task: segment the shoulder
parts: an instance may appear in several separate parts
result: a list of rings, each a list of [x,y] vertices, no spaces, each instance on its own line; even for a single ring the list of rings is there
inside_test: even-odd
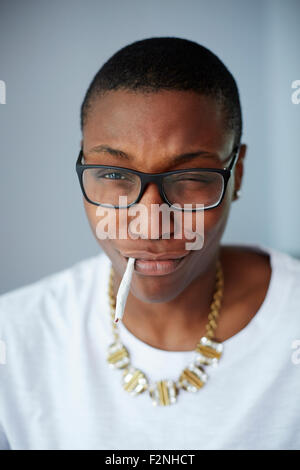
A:
[[[291,305],[293,301],[298,303],[298,310],[300,306],[300,260],[285,252],[263,244],[239,244],[235,245],[222,245],[221,251],[224,262],[224,269],[227,280],[237,287],[231,291],[242,299],[247,295],[255,297],[259,305],[270,292],[274,295],[278,289],[278,297],[280,297]]]
[[[224,274],[223,324],[220,335],[226,339],[244,328],[255,318],[255,324],[258,336],[266,330],[270,331],[272,324],[274,338],[277,334],[286,337],[284,344],[289,344],[295,336],[300,334],[300,260],[284,252],[265,245],[245,245],[221,245],[221,258]]]
[[[247,275],[247,277],[254,280],[263,278],[270,277],[273,269],[278,273],[284,275],[288,275],[289,280],[299,281],[300,275],[300,259],[297,258],[287,253],[263,244],[243,244],[229,245],[221,245],[221,252],[227,266],[232,271],[237,271],[242,275]]]
[[[107,257],[102,251],[100,254],[80,261],[67,268],[53,274],[44,277],[33,283],[17,288],[5,293],[0,296],[0,335],[5,325],[5,329],[14,326],[24,327],[28,330],[30,324],[36,325],[38,321],[48,316],[52,321],[55,315],[66,315],[77,303],[80,304],[87,295],[89,290],[92,289],[92,284],[96,274],[101,279],[101,271],[107,261]]]

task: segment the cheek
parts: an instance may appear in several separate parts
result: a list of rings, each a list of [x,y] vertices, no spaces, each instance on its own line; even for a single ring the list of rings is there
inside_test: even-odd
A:
[[[220,240],[225,228],[229,214],[231,205],[231,191],[226,191],[222,202],[217,208],[205,211],[204,218],[205,236],[208,241],[211,238],[216,238]]]
[[[194,233],[199,233],[203,237],[204,235],[204,244],[209,241],[210,238],[215,238],[218,234],[222,234],[225,227],[227,221],[230,208],[230,198],[225,193],[222,203],[217,207],[213,209],[191,213],[189,213],[183,218],[181,223],[184,228],[186,235],[190,232]]]
[[[98,243],[102,246],[106,244],[110,240],[105,240],[104,237],[101,237],[101,232],[108,229],[108,225],[107,222],[109,222],[109,213],[102,207],[91,204],[84,199],[84,207],[89,224],[93,234],[97,240]]]
[[[222,205],[214,209],[206,211],[204,215],[204,219],[205,237],[207,239],[213,236],[214,236],[221,231],[225,224],[227,219],[227,215],[226,206],[225,208],[222,202]]]
[[[97,206],[94,205],[89,203],[84,199],[83,198],[84,207],[88,220],[90,226],[94,234],[95,234],[95,232],[97,221],[97,216],[96,214]]]
[[[83,198],[84,207],[89,224],[92,231],[98,243],[107,254],[109,254],[112,260],[115,254],[114,245],[114,240],[117,240],[119,231],[118,222],[118,211],[114,211],[114,209],[109,209],[91,204],[84,199]]]

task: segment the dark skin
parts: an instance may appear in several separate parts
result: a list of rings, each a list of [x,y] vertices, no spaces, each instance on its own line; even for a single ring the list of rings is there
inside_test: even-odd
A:
[[[218,207],[204,211],[204,244],[200,250],[192,250],[178,270],[165,276],[143,276],[134,272],[123,318],[124,325],[139,339],[152,346],[163,350],[180,351],[193,350],[201,336],[205,335],[205,328],[215,286],[216,264],[218,255],[222,264],[224,276],[224,293],[218,326],[215,332],[215,340],[224,341],[237,333],[246,326],[256,313],[264,300],[269,284],[271,273],[269,257],[246,249],[233,246],[221,246],[220,241],[226,225],[232,203],[235,199],[234,192],[242,187],[243,165],[247,147],[242,143],[234,172],[231,176],[222,202]],[[222,109],[212,98],[186,91],[163,91],[147,94],[120,90],[108,92],[94,102],[84,126],[82,144],[86,164],[95,163],[125,167],[149,173],[156,173],[178,169],[201,167],[223,168],[228,165],[228,157],[232,151],[234,143],[234,132],[225,129]],[[150,239],[150,231],[145,233],[146,239],[116,239],[98,240],[96,233],[96,226],[100,219],[96,214],[97,206],[90,204],[83,198],[84,205],[90,226],[98,242],[111,261],[116,275],[114,281],[114,293],[116,294],[127,264],[118,251],[143,250],[162,253],[187,251],[184,244],[190,239],[173,239],[174,224],[170,224],[170,239],[161,239],[163,227],[159,226],[159,238]],[[157,187],[153,184],[149,184],[140,202],[148,206],[162,203]],[[201,150],[206,153],[189,160],[175,164],[171,160],[177,155]],[[99,152],[92,149],[102,144],[129,154],[129,159],[105,152]]]

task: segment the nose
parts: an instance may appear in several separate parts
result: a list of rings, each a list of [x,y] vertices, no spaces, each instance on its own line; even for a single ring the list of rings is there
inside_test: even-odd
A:
[[[146,186],[139,203],[129,208],[129,221],[131,215],[136,219],[129,224],[129,233],[135,238],[151,239],[170,238],[173,231],[173,223],[172,211],[170,214],[168,205],[161,197],[158,186],[153,182],[149,182]]]
[[[144,205],[151,204],[160,204],[164,203],[164,202],[160,194],[158,185],[154,182],[148,182],[144,188],[144,190],[140,200],[139,203],[146,204]]]

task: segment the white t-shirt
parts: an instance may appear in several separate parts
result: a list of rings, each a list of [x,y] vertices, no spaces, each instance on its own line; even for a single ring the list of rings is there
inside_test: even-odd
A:
[[[107,290],[109,275],[110,261],[105,253],[84,260],[64,270],[0,296],[0,338],[1,342],[0,381],[0,449],[32,450],[45,449],[143,449],[156,450],[247,449],[300,449],[300,261],[284,253],[265,246],[239,244],[250,248],[270,253],[272,269],[271,281],[265,299],[258,312],[242,330],[224,342],[224,353],[217,367],[207,366],[208,382],[196,393],[180,390],[176,403],[169,406],[154,406],[148,391],[134,397],[122,388],[122,370],[110,368],[106,360],[108,347],[113,341]],[[177,380],[182,371],[195,357],[195,351],[165,351],[150,346],[136,337],[119,321],[120,338],[130,353],[132,364],[143,371],[151,382],[164,379]]]

